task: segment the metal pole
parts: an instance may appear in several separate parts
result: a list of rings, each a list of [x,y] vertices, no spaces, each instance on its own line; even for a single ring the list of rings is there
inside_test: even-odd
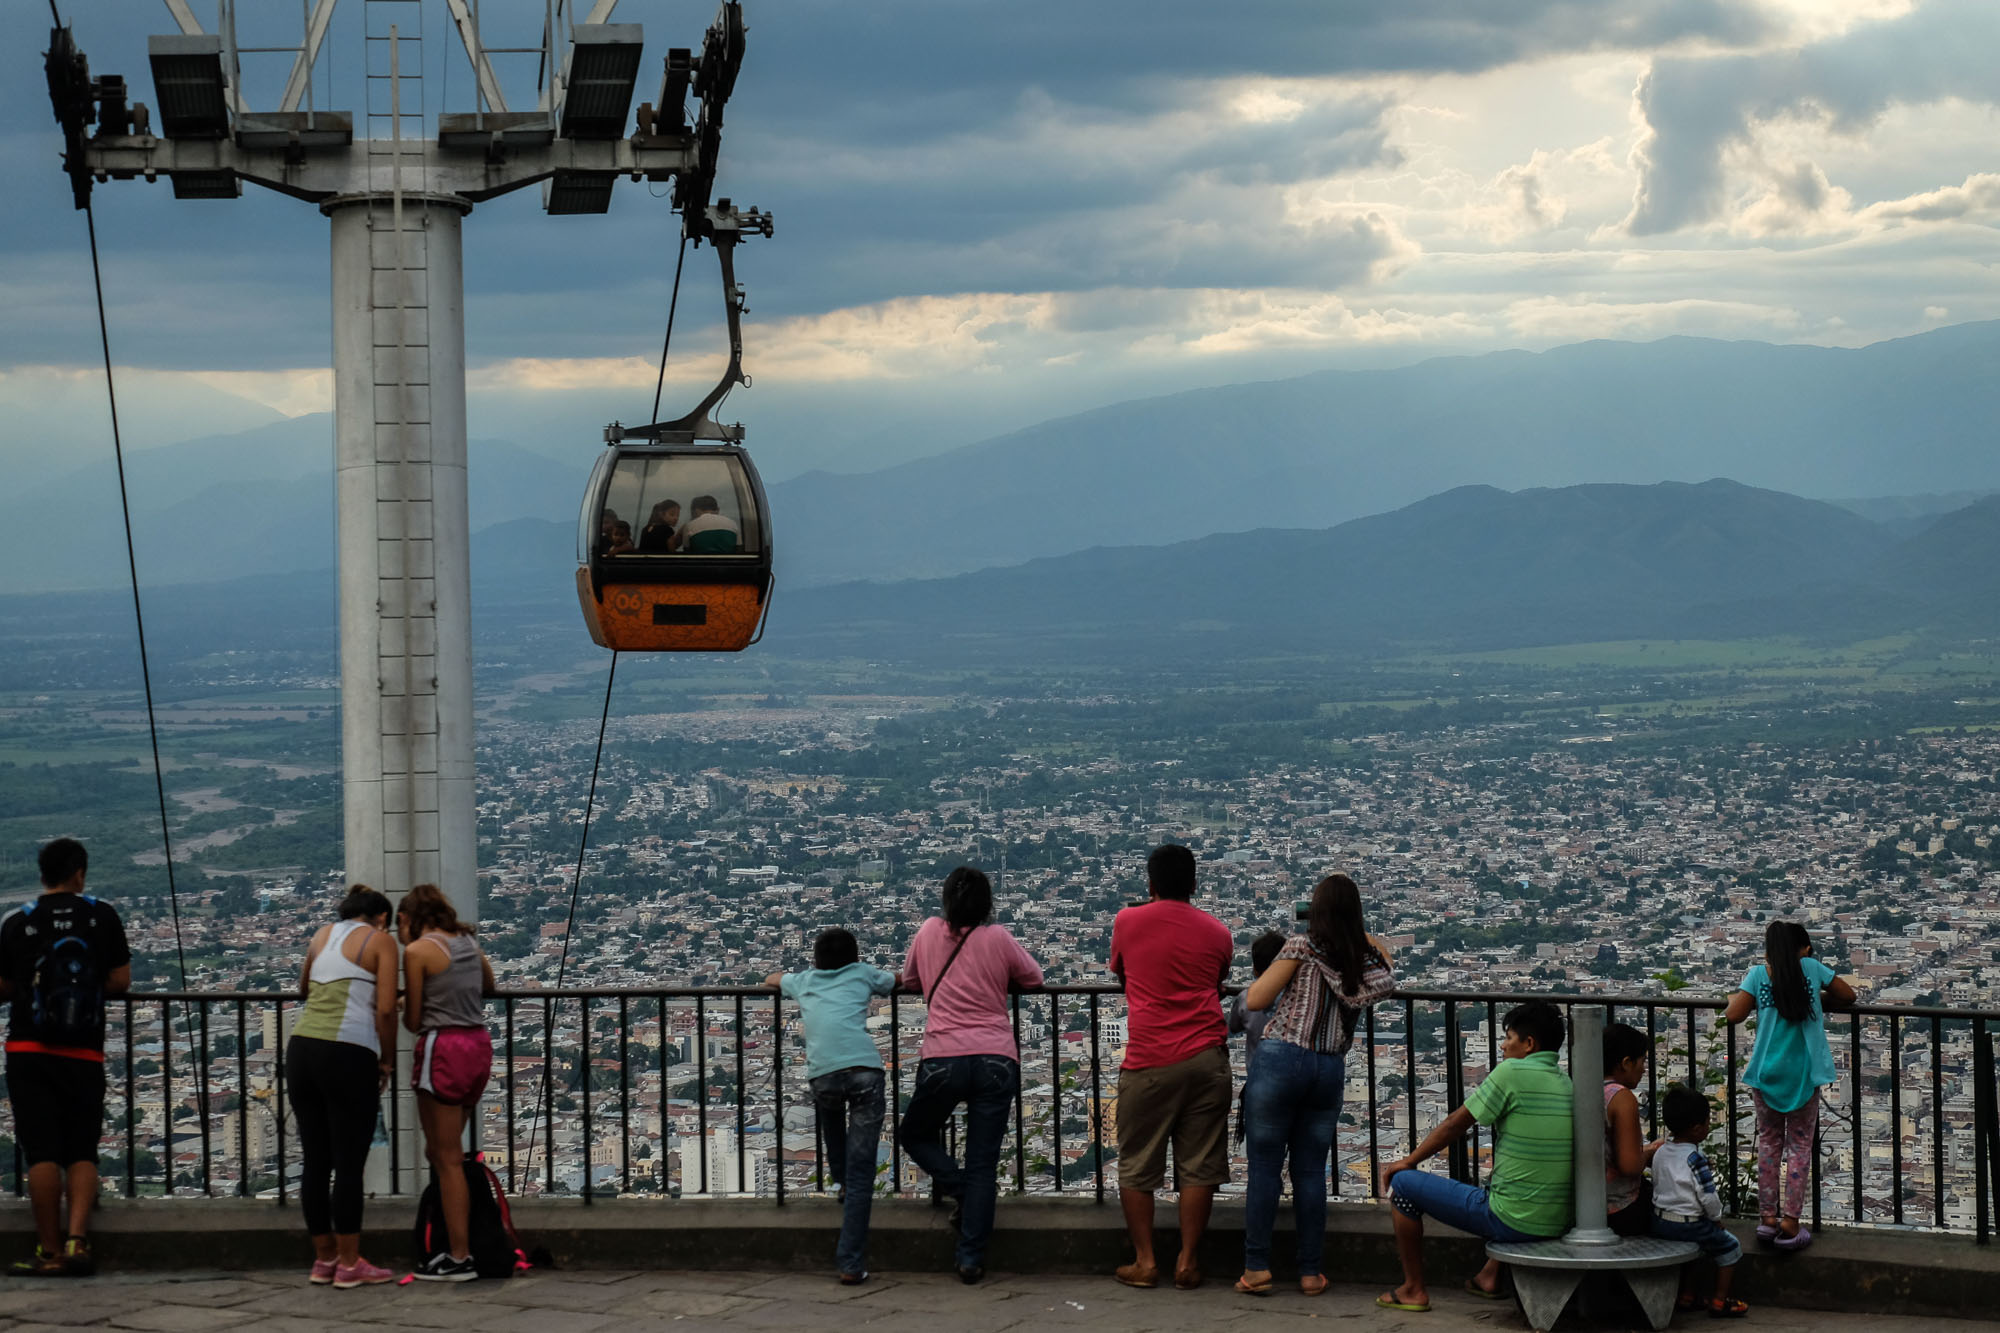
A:
[[[1568,1244],[1586,1246],[1615,1246],[1620,1238],[1606,1225],[1605,1142],[1602,1093],[1604,1010],[1593,1003],[1571,1008],[1570,1065],[1574,1088],[1573,1181],[1576,1223],[1563,1239]]]

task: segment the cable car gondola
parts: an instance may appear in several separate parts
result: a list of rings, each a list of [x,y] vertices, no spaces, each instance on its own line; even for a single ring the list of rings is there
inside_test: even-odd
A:
[[[595,643],[619,651],[742,651],[759,638],[773,587],[770,517],[763,487],[743,442],[743,426],[715,423],[710,413],[734,385],[750,383],[741,368],[740,317],[744,296],[734,282],[732,251],[741,233],[770,235],[771,218],[755,209],[739,214],[725,198],[704,211],[701,232],[715,244],[722,270],[732,355],[721,381],[689,415],[646,427],[609,426],[604,433],[608,447],[592,474],[579,516],[577,590],[586,625]]]
[[[768,510],[761,482],[746,451],[738,445],[667,445],[617,441],[601,458],[590,483],[579,524],[578,592],[587,627],[596,643],[621,651],[741,651],[755,640],[768,603],[772,580]]]

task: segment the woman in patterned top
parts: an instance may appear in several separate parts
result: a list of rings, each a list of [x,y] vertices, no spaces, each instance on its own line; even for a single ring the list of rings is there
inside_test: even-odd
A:
[[[1344,1062],[1361,1012],[1396,989],[1386,946],[1365,931],[1359,889],[1351,878],[1337,873],[1320,881],[1313,892],[1305,934],[1290,937],[1270,967],[1245,993],[1249,1010],[1272,1010],[1246,1084],[1244,1108],[1249,1165],[1245,1230],[1245,1271],[1235,1287],[1245,1294],[1264,1295],[1271,1291],[1270,1248],[1281,1186],[1280,1174],[1290,1154],[1300,1290],[1311,1297],[1326,1290],[1323,1262],[1328,1164],[1336,1133],[1344,1084]]]

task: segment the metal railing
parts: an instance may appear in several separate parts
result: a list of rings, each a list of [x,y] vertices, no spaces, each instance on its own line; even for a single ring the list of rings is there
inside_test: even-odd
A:
[[[524,1195],[769,1196],[776,1202],[827,1188],[823,1142],[807,1086],[796,1012],[765,987],[507,990],[489,1002],[496,1067],[472,1134],[511,1191]],[[1996,1089],[1993,1038],[2000,1012],[1863,1005],[1827,1015],[1838,1079],[1824,1092],[1809,1219],[1992,1235],[2000,1184],[2000,1087]],[[295,994],[162,992],[114,998],[107,1044],[107,1123],[101,1160],[106,1187],[124,1194],[253,1195],[289,1202],[299,1164],[280,1048],[303,1004]],[[1415,1144],[1495,1062],[1504,1008],[1533,999],[1598,1006],[1656,1039],[1641,1104],[1657,1137],[1661,1089],[1677,1080],[1721,1096],[1728,1111],[1717,1121],[1725,1204],[1734,1216],[1756,1213],[1753,1108],[1740,1080],[1742,1030],[1714,1023],[1721,1001],[1680,996],[1529,994],[1409,989],[1369,1010],[1356,1032],[1329,1186],[1335,1197],[1375,1197],[1380,1165]],[[1113,985],[1053,985],[1012,999],[1023,1074],[1001,1172],[1015,1192],[1085,1193],[1101,1202],[1115,1185],[1116,1050],[1122,1043],[1124,994]],[[888,1074],[892,1124],[906,1102],[921,1044],[921,999],[898,993],[871,1019]],[[423,1181],[421,1150],[401,1122],[403,1097],[382,1097],[387,1172],[376,1193],[409,1193]],[[1476,1181],[1491,1168],[1491,1137],[1478,1130],[1444,1160],[1453,1176]],[[892,1195],[919,1188],[918,1176],[888,1132],[879,1188]],[[1241,1079],[1241,1043],[1230,1048]]]

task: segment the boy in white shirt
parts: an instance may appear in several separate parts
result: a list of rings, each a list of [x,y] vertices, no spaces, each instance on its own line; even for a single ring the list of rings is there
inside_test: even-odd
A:
[[[1672,1138],[1659,1146],[1652,1159],[1653,1236],[1665,1239],[1694,1242],[1717,1264],[1713,1295],[1708,1306],[1711,1317],[1744,1317],[1750,1307],[1729,1295],[1734,1267],[1742,1256],[1740,1242],[1719,1223],[1723,1210],[1713,1171],[1699,1147],[1711,1132],[1712,1107],[1704,1094],[1677,1084],[1663,1098],[1662,1115]],[[1683,1309],[1695,1309],[1691,1264],[1683,1272],[1679,1306]]]

